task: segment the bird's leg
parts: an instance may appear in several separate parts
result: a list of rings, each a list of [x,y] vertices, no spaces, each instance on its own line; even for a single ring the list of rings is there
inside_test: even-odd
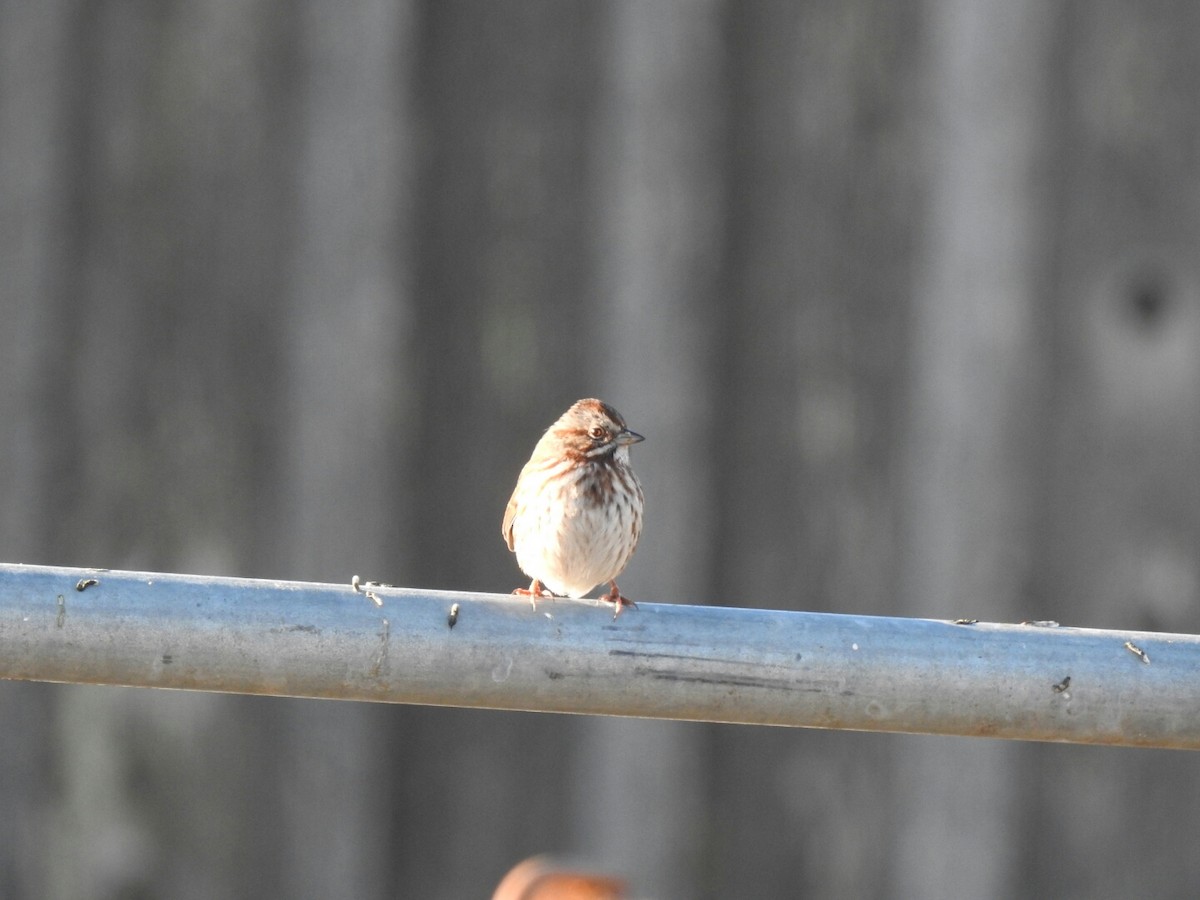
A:
[[[614,579],[610,583],[610,591],[606,594],[601,596],[601,599],[615,604],[614,617],[614,621],[626,606],[636,609],[637,604],[621,594]]]
[[[553,598],[555,596],[550,590],[542,588],[539,579],[534,578],[529,589],[522,588],[518,588],[513,591],[513,594],[524,596],[529,596],[532,608],[536,612],[536,598],[543,597]]]

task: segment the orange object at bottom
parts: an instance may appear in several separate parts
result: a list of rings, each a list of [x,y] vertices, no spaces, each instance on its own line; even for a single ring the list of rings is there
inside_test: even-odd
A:
[[[628,900],[627,884],[624,880],[600,873],[585,870],[579,866],[545,856],[536,856],[523,861],[507,873],[494,892],[492,900]]]

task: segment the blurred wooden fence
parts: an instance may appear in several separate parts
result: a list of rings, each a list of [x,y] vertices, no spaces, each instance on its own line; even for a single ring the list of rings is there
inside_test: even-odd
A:
[[[621,587],[655,600],[936,618],[1047,619],[1125,630],[1200,633],[1200,209],[1199,6],[1183,2],[950,3],[444,2],[79,4],[61,1],[0,5],[0,560],[342,582],[350,573],[428,588],[504,592],[521,580],[497,530],[515,475],[540,431],[578,396],[606,397],[649,439],[633,455],[649,499],[645,539]],[[7,684],[0,685],[0,895],[7,897],[479,897],[516,861],[539,852],[583,854],[656,897],[1180,895],[1199,882],[1195,765],[1184,755],[988,742]]]

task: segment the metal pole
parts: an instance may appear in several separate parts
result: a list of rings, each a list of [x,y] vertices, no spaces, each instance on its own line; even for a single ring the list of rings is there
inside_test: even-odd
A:
[[[1200,749],[1200,636],[643,603],[614,620],[609,607],[592,601],[542,600],[534,612],[524,597],[374,587],[371,595],[338,585],[0,564],[0,678],[506,709],[1174,748]]]

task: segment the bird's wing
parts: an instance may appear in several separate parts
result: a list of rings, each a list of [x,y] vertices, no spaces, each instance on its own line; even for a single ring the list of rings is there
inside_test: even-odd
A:
[[[505,540],[510,551],[514,551],[513,525],[513,521],[516,515],[518,505],[517,498],[519,486],[518,481],[518,489],[515,489],[508,503],[503,520],[501,533]]]

